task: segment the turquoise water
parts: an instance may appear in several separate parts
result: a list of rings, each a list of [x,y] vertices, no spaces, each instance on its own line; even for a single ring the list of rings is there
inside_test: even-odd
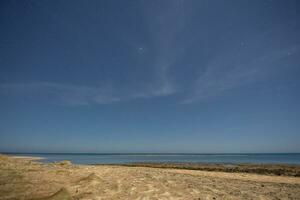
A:
[[[81,164],[114,164],[123,163],[146,162],[173,162],[204,163],[265,163],[300,164],[300,153],[284,154],[86,154],[88,153],[80,154],[67,154],[61,153],[57,154],[41,153],[27,154],[21,153],[15,154],[12,155],[27,156],[34,156],[43,157],[46,159],[42,162],[52,162],[64,160],[69,160],[74,163]]]

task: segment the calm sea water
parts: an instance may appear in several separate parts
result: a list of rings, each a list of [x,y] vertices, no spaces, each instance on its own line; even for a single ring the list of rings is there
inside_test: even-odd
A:
[[[27,154],[20,153],[12,155],[27,156],[34,156],[43,157],[46,159],[42,162],[53,162],[65,160],[69,160],[74,163],[81,164],[114,164],[123,163],[146,162],[179,162],[202,163],[277,163],[296,164],[300,164],[300,153],[286,154],[61,154],[63,153],[57,154],[41,153]]]

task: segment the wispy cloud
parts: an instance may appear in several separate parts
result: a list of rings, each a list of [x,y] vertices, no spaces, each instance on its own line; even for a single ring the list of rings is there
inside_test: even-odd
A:
[[[222,40],[212,41],[208,43],[202,40],[206,40],[207,34],[199,36],[197,31],[195,34],[187,34],[193,37],[193,41],[200,41],[199,44],[191,44],[192,38],[187,37],[186,30],[195,30],[188,26],[194,25],[189,21],[192,16],[190,12],[185,13],[185,8],[193,4],[186,5],[184,1],[179,0],[161,2],[158,8],[156,3],[152,4],[151,1],[144,2],[143,7],[143,16],[144,24],[147,34],[147,40],[140,39],[134,34],[123,34],[124,38],[132,48],[137,50],[136,55],[142,68],[150,67],[151,74],[145,81],[141,79],[142,84],[128,84],[124,83],[124,86],[119,83],[114,84],[114,81],[118,82],[118,80],[110,80],[112,84],[94,85],[90,86],[68,83],[48,82],[10,83],[0,84],[0,92],[20,94],[22,93],[28,96],[41,96],[50,97],[49,99],[63,104],[70,105],[108,104],[136,99],[142,99],[159,97],[163,97],[179,93],[182,99],[181,103],[186,104],[195,102],[221,95],[238,88],[265,80],[275,71],[281,68],[280,60],[299,53],[299,45],[295,44],[282,47],[280,40],[281,35],[286,35],[279,32],[273,36],[272,31],[256,36],[248,35],[245,40],[239,40],[242,38],[231,38],[227,45],[217,43]],[[215,51],[210,50],[212,55],[210,61],[204,60],[206,64],[195,68],[188,68],[192,71],[185,74],[195,74],[199,73],[195,81],[194,76],[188,80],[189,84],[180,83],[172,73],[172,68],[183,60],[189,65],[193,66],[196,65],[195,60],[190,61],[183,56],[192,51],[187,51],[198,45],[200,47],[191,52],[194,53],[200,48],[204,50],[211,42],[213,50],[216,47]],[[203,63],[200,59],[206,59],[205,55],[203,56],[199,55],[199,63]],[[138,73],[128,77],[134,79]],[[184,72],[184,66],[179,66],[182,68],[179,72]],[[288,32],[296,32],[287,28]],[[151,55],[143,55],[151,51]],[[193,11],[190,7],[188,10]],[[142,72],[142,76],[146,76]]]
[[[263,39],[266,37],[259,37],[247,44],[241,43],[240,47],[229,51],[225,51],[214,58],[205,68],[206,70],[200,74],[198,78],[195,82],[190,94],[181,103],[186,104],[196,102],[224,94],[232,90],[251,84],[268,80],[276,73],[287,66],[281,61],[285,59],[287,60],[291,57],[299,53],[300,48],[297,44],[282,48],[278,48],[270,46],[265,46]],[[247,47],[247,50],[243,49]]]
[[[182,56],[185,49],[185,45],[179,42],[178,39],[180,37],[185,26],[185,21],[186,19],[183,7],[183,0],[176,0],[172,1],[161,2],[161,7],[154,7],[158,5],[147,2],[147,6],[144,5],[144,17],[147,31],[151,38],[151,44],[154,55],[152,60],[151,67],[156,71],[156,75],[155,84],[158,89],[153,93],[156,95],[166,95],[176,93],[179,89],[179,85],[175,84],[173,79],[171,79],[169,71],[176,63]]]
[[[271,51],[258,52],[255,56],[249,57],[243,54],[236,57],[236,51],[231,51],[221,55],[210,62],[203,73],[201,73],[189,92],[183,93],[187,95],[181,103],[187,104],[218,96],[237,88],[261,81],[268,80],[268,76],[272,76],[273,72],[283,67],[279,61],[286,59],[294,55],[299,54],[300,46],[295,44],[294,46],[281,49],[274,49]],[[148,87],[137,90],[133,88],[125,89],[116,87],[112,84],[105,84],[98,86],[86,86],[73,84],[50,82],[11,83],[6,83],[0,84],[0,94],[17,95],[46,98],[51,102],[71,106],[78,106],[96,104],[109,104],[137,99],[141,99],[170,96],[178,92],[172,83],[166,77],[169,73],[162,72],[157,82],[153,83]],[[159,68],[162,70],[167,70],[167,68]]]
[[[157,88],[143,91],[144,92],[134,91],[136,92],[125,91],[121,91],[117,89],[110,85],[106,85],[97,87],[92,87],[79,85],[59,83],[49,82],[33,82],[29,83],[8,83],[0,84],[0,91],[2,94],[15,95],[20,95],[30,97],[34,97],[47,98],[51,102],[64,105],[72,106],[76,106],[94,104],[108,104],[135,99],[159,97],[169,95],[173,93],[173,89],[162,87],[160,91]]]
[[[146,29],[151,38],[151,46],[149,47],[144,46],[134,38],[130,40],[130,36],[126,34],[124,41],[130,41],[131,47],[133,42],[134,48],[138,50],[138,56],[145,53],[145,49],[150,48],[153,52],[153,56],[150,63],[143,63],[148,66],[141,66],[145,67],[149,66],[154,72],[149,83],[143,83],[141,87],[137,86],[133,86],[130,88],[120,86],[116,86],[113,84],[114,80],[111,80],[112,84],[105,84],[101,86],[86,86],[73,84],[52,82],[43,82],[17,83],[10,83],[0,84],[0,92],[19,94],[24,94],[28,96],[45,96],[50,98],[48,99],[61,104],[75,106],[79,105],[100,104],[110,104],[123,101],[127,101],[135,99],[142,99],[168,96],[178,92],[178,86],[172,80],[169,73],[170,69],[181,55],[184,48],[182,45],[177,43],[176,39],[180,33],[184,26],[184,14],[181,8],[182,4],[182,1],[167,1],[164,6],[160,7],[154,13],[152,9],[147,10],[148,6],[144,7],[144,17]]]

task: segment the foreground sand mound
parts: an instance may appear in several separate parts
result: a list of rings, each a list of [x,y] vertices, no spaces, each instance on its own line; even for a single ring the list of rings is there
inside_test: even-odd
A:
[[[90,174],[86,177],[82,178],[78,181],[77,182],[77,183],[82,184],[84,184],[94,182],[99,182],[103,181],[102,179],[98,177],[95,173],[92,173]]]
[[[79,179],[79,180],[74,182],[71,186],[72,190],[75,191],[74,199],[97,199],[97,197],[102,196],[111,196],[112,194],[117,192],[118,190],[119,185],[114,181],[104,180],[106,179],[101,178],[93,172],[87,176]]]
[[[51,196],[38,199],[36,200],[73,200],[72,196],[70,194],[67,190],[68,189],[63,188],[59,190],[59,191],[52,195]]]

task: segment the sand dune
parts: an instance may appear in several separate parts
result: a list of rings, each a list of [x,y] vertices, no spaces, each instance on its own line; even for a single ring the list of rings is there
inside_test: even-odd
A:
[[[300,177],[292,177],[237,173],[215,172],[175,169],[167,169],[140,167],[114,166],[96,166],[74,165],[66,162],[51,164],[44,164],[28,160],[11,158],[3,156],[0,159],[0,199],[6,200],[19,199],[63,200],[76,199],[99,199],[107,200],[128,199],[132,200],[177,199],[187,200],[194,199],[258,199],[300,199]]]

